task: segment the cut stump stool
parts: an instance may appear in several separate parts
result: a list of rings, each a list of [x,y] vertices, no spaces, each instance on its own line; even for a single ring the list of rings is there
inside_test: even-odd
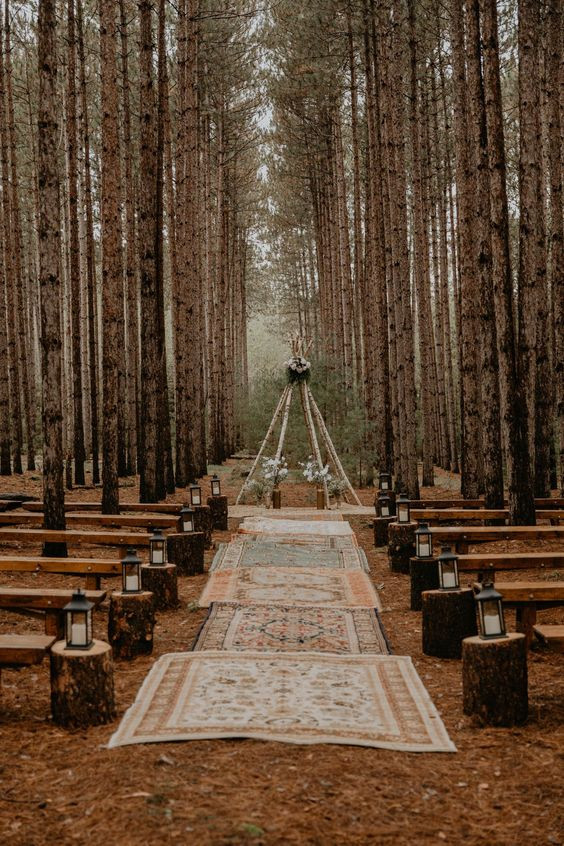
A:
[[[406,523],[391,522],[388,526],[388,553],[390,569],[394,572],[409,574],[409,564],[410,560],[415,554],[415,534],[418,524],[414,522]]]
[[[67,727],[78,728],[109,723],[116,717],[114,689],[112,650],[110,644],[96,639],[91,649],[87,651],[66,648],[66,641],[59,641],[53,645],[50,655],[51,687],[51,707],[53,720],[56,724]]]
[[[194,528],[196,532],[203,532],[204,536],[204,543],[205,549],[212,549],[212,516],[211,507],[202,505],[200,506],[194,506]]]
[[[153,594],[147,591],[139,593],[126,593],[117,590],[111,595],[108,634],[115,658],[131,659],[139,655],[151,654],[153,648],[153,632],[155,620]]]
[[[392,516],[388,517],[376,517],[374,520],[374,547],[383,547],[388,545],[388,527],[390,523],[394,521],[395,517]]]
[[[471,588],[445,591],[438,590],[426,591],[422,593],[422,651],[427,655],[443,658],[460,658],[462,653],[462,640],[477,634],[477,627],[474,595]]]
[[[217,496],[207,498],[207,505],[210,509],[211,514],[212,528],[221,531],[228,531],[228,500],[226,496]],[[279,490],[277,494],[281,494]],[[273,494],[277,492],[274,490]]]
[[[432,591],[439,588],[439,583],[438,564],[436,558],[428,558],[424,559],[415,557],[410,559],[410,581],[411,585],[410,604],[411,611],[422,611],[422,593],[425,591]]]
[[[509,633],[506,638],[484,639],[477,637],[471,637],[464,640],[462,650],[463,712],[467,715],[476,717],[483,725],[502,726],[507,727],[524,723],[528,714],[528,682],[526,637],[520,633]]]
[[[205,537],[203,532],[194,532],[190,533],[169,534],[167,537],[167,551],[168,561],[175,564],[177,568],[177,574],[183,576],[185,575],[190,576],[200,574],[204,572],[204,557]]]
[[[178,595],[177,568],[175,564],[157,565],[142,565],[141,570],[141,578],[143,590],[152,593],[154,598],[154,607],[155,611],[173,609],[177,608],[179,604]]]

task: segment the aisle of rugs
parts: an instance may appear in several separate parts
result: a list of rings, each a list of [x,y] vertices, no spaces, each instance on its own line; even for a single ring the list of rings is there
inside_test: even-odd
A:
[[[329,513],[306,519],[283,517],[246,518],[228,544],[220,545],[198,604],[209,611],[190,652],[164,654],[154,665],[110,742],[110,747],[136,743],[241,737],[303,744],[336,743],[410,751],[456,751],[441,720],[409,657],[392,655],[379,613],[382,606],[368,574],[368,562],[349,523]]]

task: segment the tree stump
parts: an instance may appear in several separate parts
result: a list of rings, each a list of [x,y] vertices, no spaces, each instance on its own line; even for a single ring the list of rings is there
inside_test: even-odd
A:
[[[203,532],[187,533],[171,534],[167,535],[167,553],[169,562],[175,564],[177,569],[177,575],[185,575],[190,576],[200,574],[204,572],[204,551],[205,537]]]
[[[53,645],[50,655],[51,707],[53,720],[56,724],[67,727],[77,728],[110,723],[116,716],[114,688],[112,650],[109,644],[99,640],[95,640],[91,649],[87,651],[67,649],[65,641],[59,641]]]
[[[374,521],[374,547],[380,547],[387,546],[388,542],[388,527],[390,523],[394,521],[394,516],[388,517],[376,517]]]
[[[207,500],[207,504],[210,509],[211,514],[212,528],[221,531],[228,531],[228,501],[226,496],[218,496],[216,497],[209,497]]]
[[[460,658],[462,650],[462,641],[466,638],[477,634],[477,628],[474,595],[471,588],[446,591],[437,590],[425,591],[422,595],[422,649],[424,654],[442,658]]]
[[[178,595],[177,570],[176,565],[170,563],[163,566],[142,565],[141,570],[141,578],[143,590],[152,593],[154,598],[154,611],[173,609],[177,608],[179,604]]]
[[[196,532],[203,532],[204,536],[204,543],[205,549],[212,549],[212,513],[210,507],[202,505],[200,506],[194,506],[194,528]]]
[[[476,717],[483,725],[504,726],[508,727],[526,722],[528,712],[528,683],[526,637],[520,633],[509,633],[507,637],[488,640],[477,637],[471,637],[464,640],[462,648],[463,710],[465,714]]]
[[[391,522],[388,526],[388,552],[390,568],[394,572],[409,574],[409,561],[415,554],[415,532],[418,524],[414,522],[406,523]]]
[[[119,591],[112,594],[110,604],[109,625],[108,629],[109,639],[113,649],[114,657],[118,658],[131,659],[139,655],[151,654],[153,647],[153,632],[155,620],[153,594],[147,591],[137,594],[130,594]]]
[[[439,588],[439,583],[438,564],[436,558],[424,559],[415,557],[410,559],[410,577],[411,585],[410,608],[413,611],[422,611],[422,593],[425,591],[432,591]]]

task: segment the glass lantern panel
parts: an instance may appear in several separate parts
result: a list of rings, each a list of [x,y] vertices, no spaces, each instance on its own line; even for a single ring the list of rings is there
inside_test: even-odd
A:
[[[217,496],[221,495],[220,494],[220,482],[218,481],[212,481],[212,495]]]
[[[135,591],[139,590],[139,573],[137,565],[128,565],[125,569],[125,591]]]
[[[398,507],[398,522],[403,523],[409,523],[409,510],[408,506],[399,504]]]
[[[187,517],[183,519],[183,531],[188,533],[193,532],[193,521],[192,519]]]
[[[431,539],[429,535],[423,535],[417,538],[417,557],[431,557]]]
[[[71,631],[71,642],[73,646],[86,646],[88,642],[87,614],[84,612],[72,612]]]
[[[201,503],[201,493],[199,489],[193,489],[191,492],[191,501],[192,505],[197,505],[198,507]]]
[[[484,630],[483,634],[491,636],[501,634],[502,630],[501,628],[500,611],[498,600],[486,600],[483,604],[483,620]]]
[[[445,562],[440,566],[441,582],[441,587],[446,589],[451,588],[457,588],[457,573],[454,564],[450,562]]]
[[[160,541],[151,543],[151,563],[155,564],[160,565],[164,564],[164,544]]]
[[[389,505],[387,504],[382,504],[381,507],[381,517],[388,517],[390,516],[389,509]]]

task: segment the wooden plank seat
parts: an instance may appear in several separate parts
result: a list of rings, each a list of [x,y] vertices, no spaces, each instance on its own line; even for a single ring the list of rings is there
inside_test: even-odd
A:
[[[549,648],[554,652],[564,653],[564,625],[554,624],[538,624],[533,626],[533,630],[536,637]]]
[[[95,514],[88,512],[73,512],[66,515],[66,522],[72,524],[112,527],[133,527],[171,529],[178,529],[179,518],[173,515],[153,514],[136,515],[132,514],[126,515],[122,514],[118,515]],[[42,526],[43,520],[43,513],[6,512],[8,513],[0,513],[0,525],[9,525]]]
[[[42,635],[34,633],[26,634],[6,634],[0,635],[0,668],[15,668],[40,664],[56,640],[53,635]]]
[[[66,543],[70,546],[81,545],[93,545],[112,546],[121,548],[132,547],[149,547],[150,533],[120,531],[86,530],[73,529],[53,530],[34,528],[17,528],[0,526],[0,542],[37,543]]]
[[[44,618],[45,634],[59,638],[63,636],[64,626],[64,607],[71,599],[74,591],[70,589],[45,589],[14,587],[0,587],[0,609],[33,617]],[[88,590],[85,597],[97,607],[102,603],[106,596],[106,591],[100,590]]]
[[[564,526],[486,526],[467,527],[461,526],[431,527],[433,542],[449,543],[456,548],[459,553],[466,554],[470,544],[476,544],[495,541],[549,540],[564,540]]]
[[[536,582],[528,581],[516,582],[496,582],[496,588],[501,595],[504,606],[516,609],[517,631],[524,633],[527,639],[527,645],[531,643],[538,610],[564,606],[564,581],[556,581]],[[482,589],[482,583],[474,583],[475,593]]]
[[[478,499],[445,498],[441,499],[424,499],[410,500],[411,509],[426,508],[436,509],[453,508],[465,509],[472,508],[484,508],[485,504],[483,499]],[[555,509],[564,509],[564,498],[554,497],[556,498],[535,498],[535,505],[536,510]],[[508,505],[507,498],[504,502],[504,506]],[[25,507],[32,505],[26,502]]]
[[[130,503],[124,502],[120,504],[120,513],[135,512],[140,512],[144,514],[178,514],[184,503],[177,502],[143,503]],[[67,502],[65,505],[65,512],[100,512],[102,507],[101,502]],[[25,511],[38,512],[43,512],[43,502],[27,502],[20,505]]]
[[[117,560],[81,558],[47,558],[40,556],[23,557],[15,556],[1,556],[0,561],[0,572],[29,572],[38,574],[43,573],[78,576],[85,577],[85,588],[96,590],[100,588],[101,577],[113,577],[121,575],[121,562]]]
[[[415,509],[411,508],[411,516],[413,520],[422,520],[433,523],[438,522],[461,522],[473,520],[485,521],[490,520],[506,520],[509,516],[509,509],[501,509],[469,508],[465,509],[457,508],[431,508]],[[558,509],[537,511],[537,519],[548,520],[552,523],[558,524],[560,521],[564,521],[564,510]]]
[[[556,569],[564,566],[564,552],[544,552],[499,553],[476,553],[460,555],[458,561],[459,570],[463,572],[483,572],[501,570],[536,569]]]

